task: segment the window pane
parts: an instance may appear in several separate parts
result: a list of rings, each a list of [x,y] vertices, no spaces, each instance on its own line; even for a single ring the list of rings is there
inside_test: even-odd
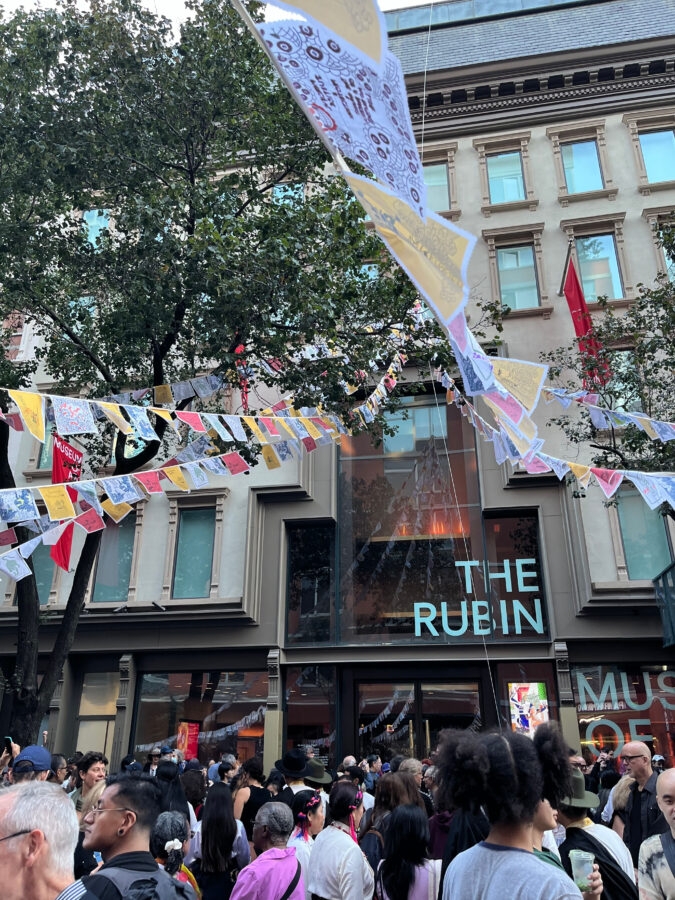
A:
[[[359,758],[362,759],[375,752],[380,753],[382,746],[386,744],[392,755],[400,753],[407,756],[415,756],[415,690],[413,684],[371,683],[360,683],[358,689],[358,700]]]
[[[480,702],[479,685],[475,681],[466,683],[422,683],[421,688],[422,698],[423,744],[421,755],[427,758],[437,748],[440,732],[446,728],[466,729],[480,720]]]
[[[109,760],[112,754],[112,748],[114,732],[114,718],[103,718],[105,719],[84,720],[79,723],[77,742],[76,746],[80,747],[82,746],[102,752]]]
[[[648,179],[650,183],[675,180],[675,133],[671,130],[666,131],[654,132],[640,135],[639,138]]]
[[[53,450],[53,432],[49,429],[45,437],[45,441],[41,444],[37,464],[37,469],[47,469],[51,470],[52,466]]]
[[[618,513],[629,579],[652,579],[657,575],[670,563],[672,558],[667,535],[665,521],[657,509],[651,511],[638,492],[629,488],[622,488],[618,494]]]
[[[533,246],[524,246],[498,249],[497,256],[501,301],[512,309],[519,309],[530,308],[539,306],[539,296],[536,275]]]
[[[423,173],[424,181],[427,187],[427,204],[430,209],[434,211],[445,211],[450,209],[450,203],[447,165],[444,163],[423,165]]]
[[[318,642],[330,640],[332,635],[331,614],[333,607],[334,581],[334,528],[333,524],[312,523],[288,526],[288,585],[287,590],[288,632],[289,642]]]
[[[50,556],[51,547],[40,543],[31,556],[35,573],[36,582],[39,599],[41,605],[47,605],[54,575],[54,567],[55,565]]]
[[[576,238],[576,248],[580,266],[583,291],[587,302],[596,302],[600,296],[605,296],[609,299],[620,299],[623,295],[623,290],[619,270],[615,244],[613,235],[608,234]]]
[[[149,751],[155,746],[169,745],[175,748],[181,723],[194,723],[197,727],[197,755],[202,763],[219,758],[224,752],[238,754],[241,761],[253,756],[263,756],[264,720],[268,690],[268,676],[266,671],[216,671],[206,672],[145,673],[139,680],[136,733],[133,739],[134,751],[140,762],[145,762]]]
[[[562,157],[565,174],[567,189],[569,193],[578,193],[603,189],[604,185],[600,168],[597,146],[595,140],[561,145]]]
[[[196,509],[185,509],[180,511],[178,537],[172,595],[175,599],[209,598],[212,569],[215,523],[215,507]]]
[[[88,715],[104,716],[108,715],[115,716],[116,712],[116,703],[119,691],[119,672],[101,672],[99,673],[87,673],[84,677],[79,713],[81,716]]]
[[[92,602],[114,602],[120,604],[127,602],[135,533],[135,516],[129,515],[118,524],[109,523],[102,535],[97,564]]]
[[[272,189],[272,197],[275,202],[293,207],[296,207],[302,203],[304,199],[304,183],[283,183],[274,186]]]
[[[489,184],[490,199],[492,203],[498,203],[516,201],[525,199],[524,181],[520,152],[511,152],[487,156],[487,165]]]
[[[108,228],[109,220],[109,210],[90,210],[83,213],[83,221],[87,235],[87,239],[95,248],[103,230]]]
[[[336,675],[334,666],[319,665],[289,667],[287,671],[285,696],[287,715],[287,729],[285,750],[295,747],[312,747],[316,757],[328,768],[335,768],[336,692]]]

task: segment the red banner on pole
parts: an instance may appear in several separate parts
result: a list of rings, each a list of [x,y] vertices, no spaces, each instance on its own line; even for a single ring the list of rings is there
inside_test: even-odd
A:
[[[52,471],[52,484],[60,484],[79,480],[81,476],[83,453],[55,434],[53,438]],[[69,567],[74,529],[74,524],[70,523],[56,543],[51,549],[50,554],[51,559],[60,567],[69,572]],[[75,503],[78,495],[74,489],[67,488],[71,502]]]
[[[607,361],[598,357],[603,345],[593,337],[593,324],[573,261],[570,258],[564,285],[564,292],[570,311],[580,351],[586,357],[585,364],[585,373],[590,382],[595,384],[606,385],[612,376]],[[592,363],[593,358],[598,363]]]

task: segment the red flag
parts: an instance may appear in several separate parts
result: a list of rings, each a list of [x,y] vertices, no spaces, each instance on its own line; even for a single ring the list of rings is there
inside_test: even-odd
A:
[[[81,473],[83,453],[75,448],[56,434],[53,434],[52,474],[52,484],[59,484],[80,480]],[[56,543],[51,547],[50,556],[55,563],[67,572],[69,568],[74,528],[74,524],[71,522]],[[78,496],[76,491],[72,488],[67,488],[68,494],[72,502],[76,501]]]
[[[564,292],[573,321],[575,333],[579,339],[578,343],[581,353],[586,357],[585,362],[586,375],[591,382],[605,386],[612,376],[607,361],[598,359],[602,346],[593,336],[593,326],[583,292],[573,261],[570,259],[564,286]],[[591,358],[599,360],[596,364],[592,363]]]

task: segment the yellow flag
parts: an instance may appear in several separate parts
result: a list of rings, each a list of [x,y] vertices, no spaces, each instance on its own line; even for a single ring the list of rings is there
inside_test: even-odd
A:
[[[76,513],[65,486],[62,484],[40,487],[39,491],[47,507],[48,514],[51,521],[57,521],[74,517]]]
[[[174,398],[169,384],[154,386],[154,400],[155,404],[159,404],[172,405],[174,401]]]
[[[121,414],[120,405],[113,403],[98,401],[95,403],[103,412],[106,416],[122,433],[126,435],[132,432],[132,426]]]
[[[352,0],[284,0],[284,6],[313,17],[317,22],[327,27],[379,65],[382,60],[383,53],[386,48],[386,28],[375,0],[360,0],[356,3]]]
[[[267,444],[268,440],[258,425],[254,417],[244,415],[243,420],[261,444]]]
[[[149,411],[153,413],[159,417],[167,421],[174,429],[174,430],[178,430],[179,420],[174,419],[170,411],[157,407],[149,407]]]
[[[658,439],[658,433],[654,429],[649,418],[650,417],[633,414],[637,420],[641,423],[645,431],[652,440]]]
[[[299,420],[303,425],[306,429],[311,437],[315,439],[321,438],[322,436],[321,432],[311,420],[305,417],[300,417]]]
[[[283,417],[278,417],[274,419],[274,420],[277,427],[281,426],[293,439],[297,439],[297,435],[288,424]]]
[[[25,392],[13,390],[8,390],[9,395],[17,405],[25,425],[34,438],[43,443],[45,439],[44,396],[36,393]]]
[[[262,455],[266,464],[268,469],[275,469],[280,467],[281,464],[279,459],[271,444],[267,444],[262,447]]]
[[[529,451],[531,447],[531,442],[526,439],[521,433],[510,424],[508,420],[500,420],[500,424],[518,450],[521,455],[525,456]]]
[[[133,507],[125,502],[119,504],[115,504],[109,499],[101,501],[101,506],[112,519],[114,522],[119,523],[128,513],[132,511]]]
[[[172,483],[176,485],[181,491],[189,491],[189,487],[184,475],[180,466],[170,466],[172,467],[163,468],[162,470]]]
[[[422,293],[441,324],[447,329],[447,323],[464,307],[468,294],[468,285],[466,281],[466,267],[476,239],[451,224],[429,218],[423,222],[405,202],[372,181],[349,173],[345,178],[358,199],[375,224],[375,228],[393,255]]]
[[[586,487],[590,481],[591,475],[591,467],[567,461],[568,465],[582,487]]]
[[[502,386],[520,402],[530,414],[538,403],[540,391],[547,372],[547,366],[518,360],[497,357],[490,360],[493,368],[493,373]]]

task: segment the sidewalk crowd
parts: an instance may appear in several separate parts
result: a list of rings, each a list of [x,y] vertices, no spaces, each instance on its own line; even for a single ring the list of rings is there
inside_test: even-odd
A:
[[[443,731],[432,760],[419,760],[396,756],[385,762],[375,753],[358,764],[354,756],[346,757],[336,773],[329,772],[308,747],[289,749],[266,778],[260,758],[251,758],[241,763],[230,753],[206,766],[168,746],[154,748],[143,763],[125,756],[117,774],[108,775],[108,761],[102,751],[52,756],[44,747],[8,745],[0,761],[0,883],[3,900],[347,900],[572,900],[675,900],[675,770],[639,740],[625,743],[617,760],[610,752],[596,752],[593,763],[567,746],[555,724],[543,724],[531,738],[514,732]]]

